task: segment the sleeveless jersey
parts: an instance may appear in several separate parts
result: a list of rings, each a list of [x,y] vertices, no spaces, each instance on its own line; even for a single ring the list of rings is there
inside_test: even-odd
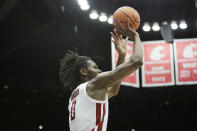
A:
[[[68,108],[69,112],[69,123],[70,131],[106,131],[107,127],[108,115],[108,98],[106,93],[106,96],[105,101],[96,100],[92,98],[89,96],[88,95],[86,91],[87,82],[81,84],[73,91],[69,100],[69,104]]]

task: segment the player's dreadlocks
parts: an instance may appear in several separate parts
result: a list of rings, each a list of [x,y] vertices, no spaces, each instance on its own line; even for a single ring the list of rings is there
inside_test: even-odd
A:
[[[79,56],[78,53],[75,53],[71,51],[68,51],[64,58],[60,60],[60,69],[59,76],[60,80],[63,85],[63,86],[66,90],[69,89],[71,91],[75,89],[78,85],[84,82],[81,75],[80,74],[80,68],[86,68],[87,64],[87,60],[92,60],[88,57],[84,56]]]

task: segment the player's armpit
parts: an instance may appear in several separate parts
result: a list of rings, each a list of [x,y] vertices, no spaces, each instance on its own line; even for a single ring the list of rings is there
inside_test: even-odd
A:
[[[120,87],[121,81],[118,82],[112,85],[110,85],[107,89],[108,98],[110,99],[112,97],[118,95]]]
[[[118,94],[118,90],[117,92],[116,89],[113,87],[108,87],[107,91],[108,97],[108,99],[112,98],[112,97],[117,95]]]
[[[113,90],[113,87],[108,87],[107,91],[108,99],[109,99],[114,96],[115,96],[115,94]]]

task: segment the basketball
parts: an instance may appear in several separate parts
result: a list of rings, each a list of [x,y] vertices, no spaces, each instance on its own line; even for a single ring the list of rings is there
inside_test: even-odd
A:
[[[113,17],[113,25],[114,25],[118,24],[117,19],[119,20],[122,26],[126,28],[127,26],[128,21],[129,23],[129,27],[133,29],[133,30],[137,30],[140,24],[140,16],[138,12],[133,8],[128,6],[124,6],[119,8],[114,12]]]

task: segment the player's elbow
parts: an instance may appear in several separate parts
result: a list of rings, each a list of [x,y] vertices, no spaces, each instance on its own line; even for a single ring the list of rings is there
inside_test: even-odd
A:
[[[143,59],[141,59],[138,61],[138,65],[141,67],[143,64]]]
[[[143,57],[139,56],[133,58],[136,66],[141,67],[143,64]]]

